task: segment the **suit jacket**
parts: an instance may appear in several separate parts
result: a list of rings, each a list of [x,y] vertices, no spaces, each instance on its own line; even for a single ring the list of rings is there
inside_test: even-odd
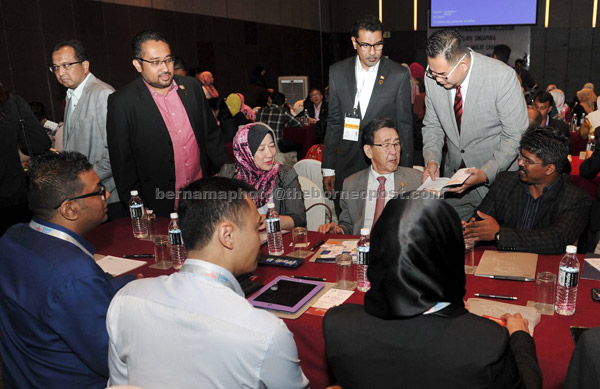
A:
[[[570,137],[570,133],[569,126],[568,124],[561,120],[550,118],[548,125],[549,126],[555,129],[559,130],[568,138]]]
[[[158,216],[166,216],[174,210],[175,178],[174,154],[170,136],[161,114],[140,75],[136,80],[110,95],[108,101],[107,129],[109,153],[115,180],[121,201],[127,202],[130,197],[130,190],[137,189],[147,207],[154,210]],[[177,92],[186,110],[200,150],[201,167],[204,177],[212,174],[211,165],[218,168],[229,161],[223,142],[199,82],[193,78],[176,76],[175,80],[179,87]]]
[[[114,92],[114,88],[100,80],[90,73],[80,98],[75,108],[70,110],[68,106],[65,112],[63,135],[63,151],[77,151],[86,156],[92,165],[94,170],[111,195],[107,201],[111,203],[118,202],[119,198],[112,172],[109,155],[106,131],[107,106],[108,96]]]
[[[360,230],[364,225],[364,214],[366,205],[368,182],[371,166],[349,177],[344,181],[342,193],[340,195],[340,205],[342,210],[339,217],[339,221],[338,225],[343,229],[345,234],[360,235]],[[421,184],[422,173],[415,169],[402,167],[398,167],[394,175],[394,183],[395,191],[398,195],[412,191],[417,189]],[[406,184],[403,187],[402,183]]]
[[[328,113],[328,106],[327,102],[323,99],[321,106],[319,110],[319,118],[320,122],[321,120],[326,121]],[[311,103],[307,104],[305,99],[305,106],[308,114],[310,118],[315,118],[315,106],[310,99],[306,99]],[[304,115],[302,111],[298,116]]]
[[[400,165],[412,167],[413,141],[412,112],[410,81],[410,76],[408,70],[391,60],[381,57],[378,72],[368,107],[361,120],[360,126],[359,141],[343,140],[343,130],[345,114],[352,113],[357,89],[355,74],[355,67],[356,55],[331,66],[329,74],[330,90],[329,109],[326,134],[323,153],[322,168],[329,169],[335,169],[336,179],[336,190],[340,190],[346,177],[367,167],[367,161],[363,153],[361,141],[362,128],[374,119],[387,117],[394,121],[399,134],[402,150]]]
[[[600,354],[600,326],[592,329],[585,331],[577,343],[570,362],[564,387],[566,389],[595,389],[600,387],[600,365],[598,357]]]
[[[426,110],[423,122],[423,154],[425,164],[432,160],[440,164],[442,159],[442,149],[446,138],[448,149],[444,175],[450,177],[459,169],[463,160],[466,167],[474,167],[482,169],[492,184],[498,173],[512,166],[515,170],[519,143],[522,134],[528,127],[527,109],[515,71],[502,62],[471,51],[473,60],[468,88],[463,110],[460,136],[457,127],[453,106],[454,102],[450,91],[439,85],[429,77],[425,77],[426,91]],[[483,199],[489,188],[481,184],[476,189]]]
[[[353,304],[343,304],[328,311],[323,320],[323,330],[328,360],[340,385],[345,389],[397,387],[408,388],[525,388],[542,388],[542,377],[537,360],[534,340],[525,331],[518,331],[509,336],[508,331],[490,320],[470,314],[462,307],[450,307],[432,314],[394,320],[385,320],[366,313],[363,306]],[[450,317],[439,314],[449,309],[461,310],[459,315]]]
[[[579,237],[586,226],[592,201],[589,194],[571,184],[568,175],[564,174],[560,176],[554,184],[544,195],[543,201],[539,207],[531,229],[523,230],[516,228],[522,214],[525,205],[528,188],[521,181],[517,172],[504,172],[499,175],[480,205],[479,210],[495,218],[500,226],[498,248],[500,250],[534,252],[540,254],[563,254],[566,246],[574,243]]]

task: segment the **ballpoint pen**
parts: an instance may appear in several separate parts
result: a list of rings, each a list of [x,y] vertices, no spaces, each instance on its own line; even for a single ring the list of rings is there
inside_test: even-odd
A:
[[[498,295],[488,294],[475,293],[473,294],[477,297],[481,297],[497,299],[506,300],[517,300],[517,297],[511,296]]]
[[[325,282],[327,280],[324,278],[315,277],[303,276],[299,276],[293,275],[295,276],[291,276],[292,278],[308,280],[317,281],[321,281]]]
[[[321,240],[321,241],[314,245],[310,250],[313,251],[320,247],[320,246],[326,242],[325,240]]]
[[[525,282],[530,281],[535,281],[534,278],[517,276],[505,276],[487,275],[482,276],[485,277],[493,279],[502,280],[521,281]]]
[[[139,258],[151,258],[155,256],[152,254],[126,254],[128,255],[123,255],[123,258],[134,258],[132,259]]]

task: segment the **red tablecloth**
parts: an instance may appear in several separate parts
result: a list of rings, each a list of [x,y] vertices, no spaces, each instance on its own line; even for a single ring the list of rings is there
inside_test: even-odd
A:
[[[569,331],[570,325],[591,327],[600,326],[600,304],[591,300],[591,287],[600,288],[600,282],[582,279],[579,285],[576,313],[570,317],[543,315],[541,321],[535,328],[534,335],[539,363],[544,377],[544,388],[557,388],[562,387],[571,355],[574,348]],[[285,320],[288,327],[294,335],[298,350],[302,368],[311,383],[311,388],[324,388],[334,382],[334,377],[327,362],[322,331],[322,317],[305,314],[296,320]],[[132,235],[129,219],[121,219],[101,226],[85,237],[96,247],[98,254],[120,255],[139,253],[153,253],[152,242],[136,240]],[[527,301],[535,299],[535,283],[510,281],[494,280],[467,275],[467,292],[465,299],[474,297],[474,293],[483,293],[518,296],[518,305],[525,305]],[[335,265],[306,262],[296,270],[273,267],[258,267],[254,273],[259,277],[258,281],[265,283],[278,275],[300,275],[324,277],[329,281],[335,282]],[[539,255],[537,271],[550,271],[556,274],[561,256]],[[165,271],[144,267],[135,269],[134,273],[143,273],[147,278],[170,273],[172,269]],[[346,302],[363,304],[364,293],[356,291]],[[309,231],[309,240],[312,245],[323,239],[323,235]],[[159,233],[166,233],[168,220],[161,217],[158,221]],[[474,263],[478,264],[484,248],[476,248]],[[290,234],[285,234],[284,239],[285,248],[289,248],[291,238]],[[578,256],[583,265],[583,255]]]
[[[286,127],[284,130],[283,138],[287,140],[291,140],[302,145],[302,153],[296,158],[299,160],[304,159],[309,149],[314,145],[320,143],[314,132],[314,125],[311,125],[300,128],[296,127]]]

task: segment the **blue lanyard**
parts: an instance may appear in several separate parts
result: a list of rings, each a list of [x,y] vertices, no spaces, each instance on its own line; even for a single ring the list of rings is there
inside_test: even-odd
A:
[[[64,232],[51,227],[46,226],[38,223],[33,220],[30,220],[29,227],[36,231],[40,232],[47,235],[69,242],[77,247],[94,260],[94,255],[88,250],[77,240],[70,235]]]
[[[221,273],[216,269],[210,269],[201,265],[190,264],[187,260],[180,271],[181,272],[187,272],[195,274],[205,278],[211,279],[216,281],[229,288],[237,293],[241,292],[241,288],[239,286],[236,288],[229,278]],[[244,296],[242,291],[242,296]]]

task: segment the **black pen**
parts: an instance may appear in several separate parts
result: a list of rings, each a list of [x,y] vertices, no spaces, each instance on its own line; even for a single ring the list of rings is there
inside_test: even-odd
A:
[[[489,275],[485,275],[482,277],[487,277],[493,279],[502,280],[521,281],[526,282],[531,281],[535,281],[533,278],[516,276],[501,276]]]
[[[127,255],[123,255],[123,258],[152,258],[155,256],[152,254],[129,254]]]
[[[313,246],[310,250],[311,251],[313,251],[320,247],[320,246],[326,242],[325,240],[321,240],[321,241]]]
[[[487,294],[475,293],[473,294],[477,297],[481,297],[497,299],[508,300],[517,300],[517,297],[511,296],[497,295]]]
[[[308,280],[316,281],[320,281],[324,282],[327,280],[324,278],[315,277],[303,276],[299,276],[293,275],[295,276],[291,276],[292,278]]]

